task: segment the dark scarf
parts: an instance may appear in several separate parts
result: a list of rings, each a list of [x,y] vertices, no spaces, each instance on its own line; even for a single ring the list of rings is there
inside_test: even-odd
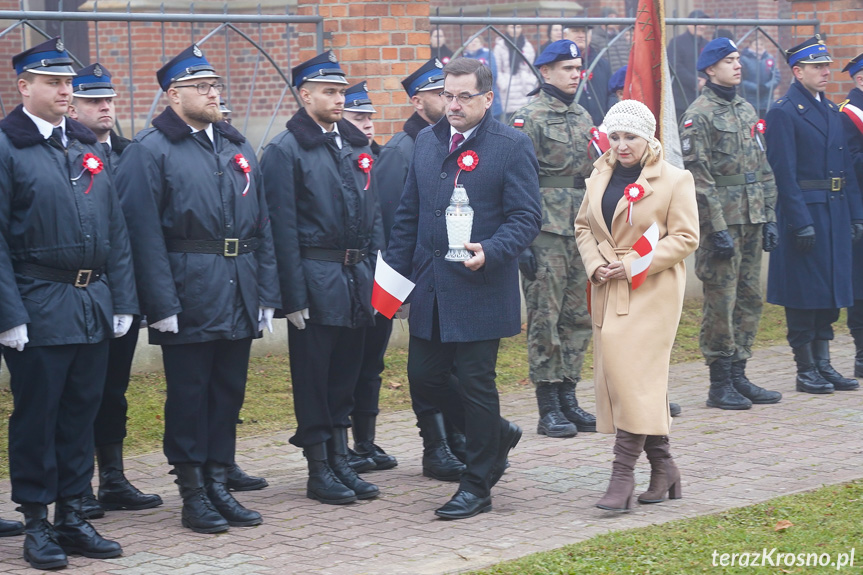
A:
[[[328,137],[322,130],[320,125],[313,120],[305,108],[301,108],[286,124],[286,128],[294,135],[300,146],[304,149],[311,149],[326,144]],[[368,137],[351,123],[343,119],[337,122],[338,130],[342,140],[350,143],[352,147],[364,147],[369,146]]]
[[[557,99],[568,106],[572,104],[575,100],[575,94],[568,94],[551,84],[547,83],[543,83],[540,87],[541,90],[548,95]]]
[[[18,104],[0,123],[0,128],[7,136],[12,144],[19,149],[31,147],[47,141],[42,135],[33,121],[23,110],[23,104]],[[85,144],[95,144],[97,139],[94,133],[84,125],[67,117],[65,128],[66,136],[71,140],[73,139]]]
[[[505,37],[515,44],[516,48],[514,48],[512,44],[506,43],[509,53],[510,68],[513,75],[517,73],[518,69],[525,61],[523,54],[523,50],[526,42],[526,38],[523,34],[514,39],[509,35],[505,33]]]
[[[419,132],[430,125],[425,119],[416,112],[414,112],[404,124],[403,127],[403,131],[413,140],[415,140]]]
[[[725,100],[729,102],[733,100],[736,95],[736,86],[729,87],[721,86],[712,82],[709,79],[705,85],[710,88],[716,95]]]
[[[160,131],[172,142],[178,142],[187,137],[192,137],[192,133],[189,126],[171,107],[167,107],[160,115],[153,119],[152,123],[153,127]],[[220,121],[212,124],[214,129],[231,142],[238,145],[246,141],[245,137],[230,124],[224,121]]]

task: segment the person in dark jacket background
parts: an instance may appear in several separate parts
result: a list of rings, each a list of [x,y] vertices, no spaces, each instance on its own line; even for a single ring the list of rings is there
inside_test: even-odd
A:
[[[609,92],[608,85],[612,72],[608,60],[604,57],[597,59],[597,55],[602,49],[591,43],[593,30],[589,27],[581,26],[574,26],[564,29],[564,37],[577,45],[583,61],[581,76],[582,91],[577,103],[587,110],[596,126],[601,124],[606,112],[616,99],[615,95]]]
[[[127,389],[141,321],[141,315],[134,315],[129,331],[123,337],[112,339],[109,344],[108,366],[101,402],[94,425],[94,439],[99,467],[99,500],[96,499],[90,487],[84,503],[84,513],[89,519],[104,516],[105,509],[126,509],[139,510],[152,508],[162,504],[162,499],[156,494],[144,494],[130,483],[124,475],[123,454],[123,442],[126,436],[127,403],[125,395]],[[69,117],[80,122],[95,133],[99,146],[103,148],[105,164],[112,177],[116,174],[120,156],[130,141],[116,134],[113,129],[116,116],[114,99],[117,95],[110,71],[99,63],[95,63],[78,71],[73,81],[74,96],[69,109]]]
[[[342,504],[378,496],[376,485],[363,481],[348,464],[347,429],[350,425],[354,390],[361,365],[366,329],[374,324],[371,296],[373,284],[373,255],[384,246],[380,211],[371,183],[373,162],[367,136],[343,118],[347,82],[333,52],[326,52],[292,69],[292,82],[298,90],[303,106],[287,123],[287,130],[276,136],[264,150],[261,165],[270,210],[281,291],[281,308],[288,318],[288,340],[297,431],[289,442],[303,449],[309,468],[307,497],[329,504]]]
[[[688,25],[686,31],[672,38],[667,47],[668,59],[672,77],[672,86],[678,119],[696,98],[707,79],[696,71],[697,59],[709,40],[712,39],[708,25],[698,25]],[[691,19],[700,18],[705,19],[710,17],[701,10],[693,10],[687,17]]]
[[[743,48],[740,53],[742,80],[740,86],[740,94],[754,107],[759,118],[764,118],[771,103],[774,99],[773,93],[780,81],[780,73],[776,58],[765,49],[761,50],[757,33],[753,33],[751,37],[745,41],[737,44]]]
[[[120,543],[103,539],[83,517],[82,504],[93,470],[93,425],[101,397],[111,337],[123,337],[129,328],[134,314],[139,313],[127,232],[110,174],[104,170],[103,151],[91,130],[65,115],[72,97],[73,62],[57,37],[13,57],[22,103],[0,122],[0,339],[10,373],[14,407],[9,423],[9,460],[13,499],[25,516],[24,557],[33,568],[46,569],[67,566],[67,552],[103,559],[122,554]],[[55,503],[54,526],[47,521],[47,504]]]
[[[266,203],[254,150],[242,135],[222,119],[218,99],[224,85],[199,48],[193,44],[156,72],[158,81],[170,105],[152,122],[154,126],[139,133],[123,154],[116,182],[129,227],[143,314],[147,315],[150,344],[161,346],[167,384],[163,451],[173,468],[183,501],[182,524],[196,532],[213,533],[227,530],[229,526],[260,525],[261,515],[240,505],[227,490],[227,467],[234,462],[237,418],[243,402],[251,343],[270,322],[279,302],[275,262]]]

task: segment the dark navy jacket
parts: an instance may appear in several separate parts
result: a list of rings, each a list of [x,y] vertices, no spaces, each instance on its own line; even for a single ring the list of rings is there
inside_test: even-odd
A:
[[[793,82],[785,97],[776,101],[767,114],[766,139],[768,160],[774,172],[778,193],[776,212],[780,240],[777,249],[770,254],[767,300],[771,303],[798,309],[825,309],[846,307],[853,304],[851,221],[863,221],[863,206],[838,107],[821,95],[823,102],[819,102],[797,82]],[[802,253],[795,248],[794,232],[808,225],[814,226],[816,233],[815,249],[807,254]],[[830,189],[801,190],[799,182],[845,177],[845,186],[837,192]]]
[[[539,234],[542,217],[539,192],[538,165],[531,140],[524,134],[497,121],[487,112],[471,136],[454,153],[449,153],[450,125],[446,119],[421,131],[416,139],[414,156],[396,215],[386,255],[387,263],[417,284],[409,298],[411,335],[430,341],[432,334],[433,310],[437,299],[441,342],[465,342],[489,340],[517,335],[521,328],[517,257]],[[458,181],[465,186],[474,214],[471,241],[482,243],[486,261],[483,268],[473,272],[461,262],[444,261],[448,246],[445,215],[453,190],[458,157],[467,149],[476,152],[478,161],[473,172],[462,171]]]
[[[848,143],[855,169],[858,185],[861,185],[861,193],[863,193],[863,133],[844,112],[842,118],[848,139]],[[863,300],[863,243],[859,242],[854,247],[853,279],[854,289],[854,300]],[[863,110],[863,90],[855,88],[849,92],[847,102]]]
[[[113,315],[139,313],[127,230],[109,172],[105,169],[94,175],[83,171],[83,159],[87,152],[103,158],[104,152],[89,129],[72,119],[66,118],[67,148],[65,152],[50,146],[19,104],[0,124],[0,279],[0,333],[24,323],[28,325],[29,346],[40,346],[95,343],[113,337]],[[102,277],[85,288],[77,288],[72,284],[36,279],[13,272],[13,263],[27,262],[62,270],[104,269]]]
[[[149,330],[150,344],[167,345],[261,337],[257,327],[259,306],[278,308],[279,294],[267,206],[254,150],[241,134],[224,121],[213,124],[218,154],[210,142],[204,143],[192,135],[189,127],[170,107],[153,121],[153,127],[140,132],[122,154],[117,177],[117,185],[130,233],[142,310],[151,324],[177,313],[179,334]],[[165,240],[221,240],[225,238],[249,239],[258,238],[261,246],[255,251],[232,257],[209,253],[168,252]],[[235,159],[241,153],[251,165],[246,194],[247,178]]]

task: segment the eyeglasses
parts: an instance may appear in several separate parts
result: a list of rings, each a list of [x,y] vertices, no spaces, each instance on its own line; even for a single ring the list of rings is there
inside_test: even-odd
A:
[[[213,83],[201,82],[201,83],[190,85],[175,86],[175,88],[196,88],[199,95],[208,95],[211,89],[215,90],[216,94],[221,94],[225,88],[225,84],[221,83]]]
[[[459,103],[463,105],[468,104],[472,98],[489,93],[486,91],[484,92],[480,92],[473,94],[469,94],[463,93],[456,95],[446,92],[441,92],[440,96],[445,99],[448,103],[452,103],[454,99],[458,99]]]

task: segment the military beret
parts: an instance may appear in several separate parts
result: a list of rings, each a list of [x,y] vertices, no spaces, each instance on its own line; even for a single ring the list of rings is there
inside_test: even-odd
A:
[[[736,44],[729,38],[720,37],[710,41],[705,46],[698,58],[696,67],[698,71],[703,71],[707,68],[715,64],[730,54],[738,52]]]
[[[849,62],[842,70],[844,72],[848,72],[852,78],[857,74],[863,70],[863,52]]]
[[[611,92],[616,92],[616,91],[624,88],[626,75],[628,67],[626,64],[613,73],[610,78],[608,84],[608,90]]]
[[[215,71],[214,67],[209,63],[201,50],[197,45],[193,44],[176,56],[157,71],[157,80],[163,91],[167,91],[172,83],[183,80],[203,78],[216,78],[221,77]]]
[[[443,88],[444,77],[442,72],[443,64],[439,59],[433,58],[428,61],[421,67],[401,82],[409,97],[413,97],[417,92],[434,90]]]
[[[348,112],[369,113],[373,113],[377,111],[373,106],[367,90],[367,83],[363,81],[347,89],[345,93],[345,98],[344,111]]]
[[[76,76],[73,80],[73,96],[83,98],[110,98],[117,96],[112,83],[112,76],[108,69],[97,62],[78,71]]]
[[[294,86],[298,88],[306,81],[334,83],[347,85],[348,83],[335,55],[332,51],[326,51],[300,64],[292,69],[292,82]]]
[[[571,60],[581,58],[581,55],[576,44],[570,40],[563,39],[551,43],[539,56],[534,62],[534,66],[538,67],[560,61]]]
[[[12,65],[17,74],[28,72],[47,75],[70,76],[75,76],[76,74],[72,66],[74,62],[65,49],[63,42],[58,36],[16,55],[12,59]]]
[[[815,36],[791,48],[785,52],[787,63],[792,67],[798,64],[813,63],[829,63],[833,61],[820,35],[816,34]]]

